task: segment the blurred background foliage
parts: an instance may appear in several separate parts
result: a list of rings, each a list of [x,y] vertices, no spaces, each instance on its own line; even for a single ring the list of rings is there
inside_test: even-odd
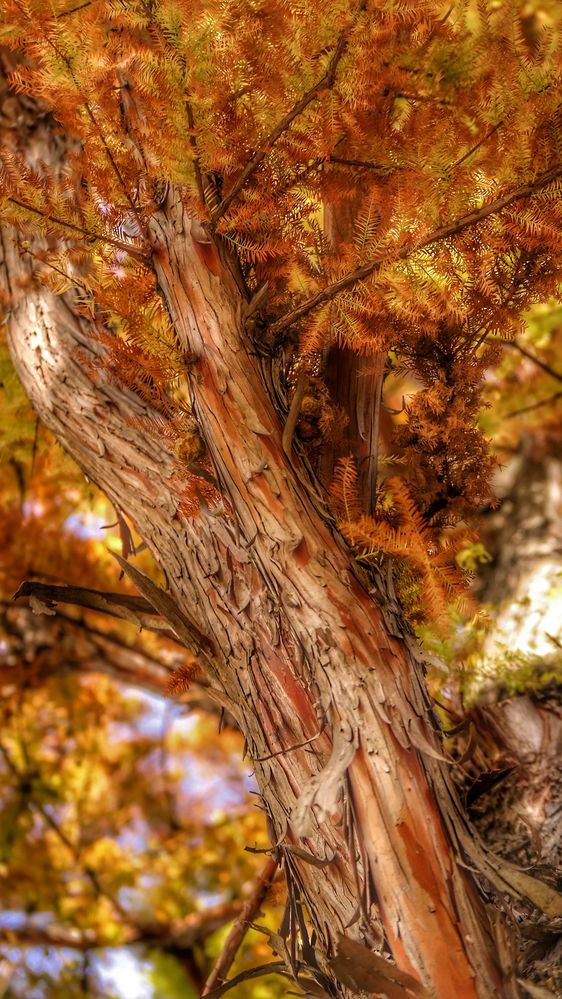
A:
[[[106,999],[187,999],[198,994],[232,924],[263,865],[264,856],[244,850],[267,848],[268,840],[254,782],[243,759],[243,739],[226,721],[219,735],[219,713],[203,694],[188,692],[173,698],[166,687],[172,671],[185,661],[184,651],[171,641],[95,612],[61,605],[57,614],[37,614],[10,599],[24,578],[132,593],[110,552],[122,549],[123,537],[115,510],[37,421],[17,381],[4,347],[0,352],[0,488],[2,511],[0,526],[0,898],[0,995],[5,999],[81,999],[102,996]],[[249,931],[231,974],[273,959],[263,935]],[[287,994],[281,979],[270,976],[238,986],[237,996],[271,999]],[[278,926],[282,911],[282,889],[274,884],[263,918],[265,925]],[[134,563],[159,578],[148,551],[140,551]]]

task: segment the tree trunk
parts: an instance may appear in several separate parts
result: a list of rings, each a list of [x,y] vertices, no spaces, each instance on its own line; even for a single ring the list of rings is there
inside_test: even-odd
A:
[[[562,783],[562,727],[556,678],[560,671],[562,635],[559,584],[561,567],[560,540],[562,525],[562,462],[530,438],[505,474],[514,477],[498,511],[488,516],[483,537],[494,558],[483,571],[479,598],[492,604],[493,623],[482,653],[482,669],[476,670],[471,691],[475,703],[471,716],[481,736],[486,757],[491,761],[502,757],[517,764],[516,774],[503,785],[500,795],[495,794],[481,822],[488,825],[492,847],[528,866],[538,862],[556,868],[562,860],[560,822]],[[506,825],[512,829],[501,849],[498,839]],[[495,810],[503,812],[501,823],[492,823]]]
[[[181,467],[165,439],[140,430],[138,418],[148,416],[148,406],[130,391],[109,382],[100,370],[93,381],[88,364],[98,365],[102,349],[91,337],[87,322],[76,313],[72,293],[56,297],[29,281],[29,258],[20,256],[10,233],[2,239],[4,282],[12,303],[6,329],[13,361],[35,409],[67,450],[135,524],[165,574],[169,591],[156,596],[171,624],[197,654],[215,695],[232,713],[245,736],[275,843],[282,852],[292,898],[304,901],[325,956],[316,980],[337,995],[352,994],[326,961],[336,953],[341,936],[349,936],[379,951],[384,938],[397,964],[437,999],[517,995],[517,985],[501,957],[471,870],[478,870],[495,890],[526,897],[552,917],[561,909],[553,890],[487,855],[469,829],[456,800],[423,678],[423,661],[381,580],[375,588],[360,572],[315,497],[316,493],[296,455],[288,460],[282,445],[282,426],[267,389],[270,372],[261,367],[243,330],[243,300],[225,257],[218,278],[208,267],[178,196],[173,191],[152,221],[153,261],[161,295],[183,345],[195,361],[187,374],[194,411],[216,475],[216,502],[203,500],[197,517],[181,513],[186,495],[192,495],[195,470]],[[301,966],[315,963],[314,950],[305,943]],[[372,991],[385,991],[372,973]]]
[[[482,536],[494,559],[480,573],[479,599],[490,604],[492,626],[470,688],[472,700],[470,737],[475,751],[470,768],[475,781],[468,793],[471,816],[491,849],[557,885],[562,859],[562,713],[560,709],[561,609],[559,598],[562,466],[557,456],[529,436],[519,454],[502,473],[498,493],[503,494],[500,509],[484,518]],[[533,922],[521,928],[521,974],[558,995],[562,986],[560,935]]]

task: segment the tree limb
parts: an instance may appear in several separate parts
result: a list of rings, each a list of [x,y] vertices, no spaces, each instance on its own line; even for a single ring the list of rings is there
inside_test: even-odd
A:
[[[385,254],[350,272],[306,300],[270,326],[270,333],[273,341],[287,328],[319,306],[333,299],[341,292],[365,280],[381,268],[384,264],[405,259],[421,249],[451,237],[501,211],[516,201],[528,197],[557,178],[562,175],[562,162],[539,175],[536,180],[522,185],[505,195],[481,207],[446,225],[437,228],[421,239],[413,243],[407,243],[396,253]]]
[[[66,585],[61,586],[43,583],[30,580],[23,582],[13,597],[14,601],[22,597],[31,597],[32,607],[34,599],[44,604],[46,613],[59,602],[95,610],[120,619],[126,620],[147,630],[159,633],[172,640],[178,642],[178,637],[169,630],[169,622],[160,618],[160,614],[149,601],[143,597],[103,591],[82,587]]]

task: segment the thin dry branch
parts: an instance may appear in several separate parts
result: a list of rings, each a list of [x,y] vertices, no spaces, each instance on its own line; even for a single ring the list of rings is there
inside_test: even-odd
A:
[[[244,904],[240,899],[216,905],[200,912],[194,912],[180,920],[164,925],[135,926],[125,923],[123,927],[125,939],[109,941],[88,930],[82,932],[56,925],[46,927],[30,924],[15,928],[0,927],[0,944],[19,948],[34,947],[55,947],[84,952],[100,949],[108,949],[133,944],[141,944],[175,952],[189,950],[239,914]]]
[[[529,360],[551,377],[556,380],[562,382],[562,374],[558,372],[541,359],[535,355],[530,351],[515,341],[505,340],[501,339],[501,343],[516,350],[523,356]],[[492,338],[496,343],[498,338]]]
[[[365,280],[381,268],[384,264],[406,259],[414,253],[436,243],[454,236],[468,228],[476,225],[493,215],[498,213],[516,201],[524,199],[552,182],[562,175],[562,163],[558,163],[543,173],[535,180],[522,185],[505,195],[481,207],[446,225],[437,228],[421,239],[413,243],[407,243],[396,253],[385,254],[350,272],[309,298],[270,326],[271,339],[275,340],[287,328],[319,306],[333,299],[341,292]]]
[[[451,172],[460,166],[464,162],[486,142],[503,124],[503,119],[502,119],[489,129],[486,134],[479,139],[472,147],[449,167],[447,173]]]
[[[206,982],[201,995],[206,996],[218,986],[222,985],[239,949],[243,939],[260,908],[272,884],[278,868],[278,860],[271,856],[265,865],[250,897],[246,902],[228,935],[222,950]]]
[[[324,74],[294,105],[265,139],[261,147],[249,161],[230,191],[221,202],[212,215],[212,220],[215,224],[225,213],[247,182],[254,174],[279,138],[285,133],[292,123],[322,91],[331,89],[334,84],[339,63],[347,48],[348,37],[355,23],[358,16],[366,7],[366,0],[361,0],[358,4],[352,21],[345,26],[340,34],[332,57]]]
[[[111,552],[122,570],[145,597],[151,607],[165,619],[171,626],[181,642],[195,655],[202,653],[207,656],[214,654],[214,645],[199,629],[194,621],[181,609],[177,605],[172,598],[146,575],[117,553]]]
[[[24,581],[11,599],[16,600],[23,597],[30,597],[32,602],[37,601],[45,605],[46,614],[59,602],[95,610],[128,621],[147,630],[161,633],[165,632],[167,637],[177,641],[176,637],[168,629],[168,622],[160,620],[160,615],[148,600],[142,597],[67,585],[60,586],[33,581]]]
[[[145,229],[143,222],[120,169],[111,150],[103,131],[93,111],[89,102],[85,99],[73,69],[71,61],[54,41],[52,36],[46,33],[44,37],[47,45],[51,48],[66,67],[70,78],[79,96],[83,98],[83,106],[102,144],[108,162],[120,186],[131,209],[137,218],[141,230]]]
[[[64,220],[42,211],[28,204],[10,196],[5,200],[44,220],[48,223],[50,222],[55,226],[59,226],[64,229],[68,229],[87,239],[102,242],[124,251],[138,259],[144,261],[148,259],[148,254],[128,244],[104,234],[89,230],[71,222]]]
[[[393,169],[399,169],[391,164],[378,163],[373,161],[344,158],[331,155],[327,157],[327,161],[334,164],[356,168],[380,171],[389,171]],[[320,162],[324,162],[322,159]]]
[[[208,655],[212,650],[211,643],[200,631],[175,605],[170,597],[146,576],[117,554],[113,553],[122,568],[139,590],[144,590],[146,596],[129,595],[74,586],[59,586],[33,581],[25,581],[14,595],[13,600],[28,596],[33,610],[48,614],[54,611],[58,602],[76,606],[80,606],[126,620],[140,628],[157,633],[187,648],[195,655],[203,652]]]
[[[562,391],[558,391],[552,395],[537,402],[511,411],[505,414],[505,418],[510,418],[530,412],[555,402],[562,397]]]
[[[59,19],[68,16],[86,8],[92,5],[92,0],[85,0],[87,1],[77,6],[61,12],[55,15],[55,19]]]

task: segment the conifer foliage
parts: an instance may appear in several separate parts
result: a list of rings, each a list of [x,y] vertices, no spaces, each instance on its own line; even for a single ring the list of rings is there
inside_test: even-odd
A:
[[[403,479],[393,478],[387,479],[379,513],[375,518],[362,513],[357,488],[357,477],[352,459],[341,462],[332,487],[332,493],[341,511],[340,529],[355,551],[359,562],[366,564],[379,560],[385,554],[397,562],[396,582],[399,595],[410,616],[427,617],[436,625],[446,627],[449,623],[449,605],[452,600],[469,605],[467,579],[463,580],[454,559],[467,539],[462,536],[455,543],[444,538],[440,546],[413,500]],[[421,591],[414,595],[412,588],[417,581]]]
[[[498,354],[486,342],[491,333],[512,338],[521,329],[521,311],[557,288],[560,211],[559,13],[554,3],[454,3],[449,10],[433,0],[385,4],[229,2],[219,4],[112,0],[73,6],[65,3],[29,4],[5,0],[2,41],[15,52],[9,79],[13,91],[40,99],[75,142],[61,172],[5,143],[2,156],[3,217],[26,234],[39,228],[46,236],[43,250],[22,244],[22,252],[33,254],[36,277],[57,293],[74,289],[76,305],[94,320],[108,348],[107,361],[137,392],[167,392],[186,368],[157,293],[150,261],[158,252],[148,223],[168,183],[179,185],[185,206],[199,221],[202,253],[214,268],[215,240],[237,254],[249,294],[268,283],[264,310],[275,342],[285,341],[320,373],[326,348],[334,340],[367,357],[392,351],[396,365],[410,367],[422,387],[406,405],[407,420],[392,445],[405,453],[412,496],[429,524],[456,521],[487,501],[492,463],[475,421],[483,375]],[[363,200],[349,241],[330,249],[323,233],[323,211],[350,198],[360,188]]]
[[[203,667],[240,722],[262,773],[261,787],[279,844],[287,838],[300,853],[286,853],[294,941],[287,960],[296,981],[301,965],[329,995],[353,987],[343,974],[316,962],[300,906],[303,898],[330,960],[350,925],[369,949],[387,947],[414,984],[443,999],[449,987],[466,997],[491,995],[502,973],[488,960],[472,891],[462,895],[467,874],[443,860],[449,846],[495,879],[489,860],[471,855],[443,768],[406,624],[381,626],[371,592],[389,596],[380,577],[381,554],[400,560],[425,614],[440,622],[465,583],[444,540],[489,502],[494,461],[478,420],[486,374],[523,329],[525,310],[558,293],[562,269],[561,10],[554,0],[181,0],[2,0],[3,94],[0,193],[6,260],[16,245],[26,267],[1,289],[8,316],[28,293],[58,296],[79,324],[84,350],[74,354],[95,382],[136,401],[126,429],[125,467],[143,434],[163,455],[157,466],[172,499],[160,496],[143,525],[165,571],[169,560],[172,592],[194,603],[170,623],[204,620]],[[342,455],[340,432],[356,420],[329,369],[336,349],[346,350],[348,380],[375,371],[378,388],[371,402],[370,496],[355,488],[357,447]],[[415,876],[421,849],[436,885],[423,927],[401,881]],[[318,872],[295,841],[318,835],[325,857],[346,855],[347,863]],[[343,458],[329,501],[322,454],[331,447]],[[145,471],[126,480],[137,503],[140,483],[152,501],[161,484]],[[103,439],[92,469],[104,484],[113,441]],[[329,887],[344,907],[339,915],[310,905]],[[400,412],[389,413],[392,384],[407,386]],[[344,563],[333,521],[359,559]],[[528,878],[523,893],[552,912],[554,903],[534,894]],[[394,793],[401,776],[412,795],[410,805]],[[393,828],[402,852],[381,846]],[[500,893],[513,885],[505,870],[494,885]],[[438,802],[429,821],[419,819],[428,801]],[[55,431],[73,441],[46,404]],[[347,214],[349,224],[331,227],[328,220]],[[288,780],[286,759],[303,770]],[[120,411],[113,394],[107,420]]]

